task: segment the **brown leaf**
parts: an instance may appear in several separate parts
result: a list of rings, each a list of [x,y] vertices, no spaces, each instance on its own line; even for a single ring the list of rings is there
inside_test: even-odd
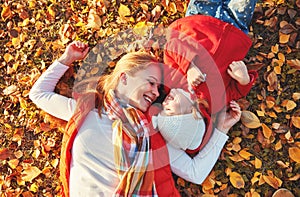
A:
[[[300,163],[300,148],[296,147],[290,147],[288,151],[289,153],[289,157],[294,161],[298,163]]]
[[[102,22],[100,17],[95,10],[96,9],[90,9],[88,18],[88,22],[87,27],[95,30],[100,30],[101,26],[102,26]]]
[[[278,78],[275,72],[269,72],[271,73],[267,76],[267,80],[269,84],[268,89],[269,91],[273,91],[278,89]]]
[[[8,148],[3,148],[1,149],[0,150],[0,160],[4,160],[8,158],[10,158],[14,155],[13,154]]]
[[[230,181],[232,185],[236,188],[241,189],[239,188],[244,188],[245,184],[243,177],[238,173],[236,172],[231,172],[229,176],[230,176]]]
[[[295,69],[300,70],[300,60],[298,59],[293,59],[291,60],[287,60],[287,65],[288,65],[295,68]]]
[[[250,111],[248,111],[244,110],[243,112],[242,110],[241,121],[246,127],[251,128],[257,128],[261,126],[261,122],[260,121],[256,115]]]

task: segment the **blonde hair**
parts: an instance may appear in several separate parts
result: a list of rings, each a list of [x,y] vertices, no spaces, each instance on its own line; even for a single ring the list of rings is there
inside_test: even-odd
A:
[[[103,98],[106,93],[111,89],[115,90],[119,82],[119,78],[121,73],[125,72],[129,75],[132,76],[137,72],[146,68],[154,64],[161,65],[155,57],[146,52],[130,52],[123,56],[117,63],[115,67],[112,72],[103,75],[97,78],[92,78],[79,83],[78,86],[84,86],[84,90],[82,91],[81,95],[77,101],[77,107],[80,107],[82,104],[94,102],[100,116],[101,116],[101,112],[103,105]]]

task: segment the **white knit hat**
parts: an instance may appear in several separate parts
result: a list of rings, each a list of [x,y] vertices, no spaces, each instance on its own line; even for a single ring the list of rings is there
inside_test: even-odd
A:
[[[158,116],[153,116],[152,119],[153,126],[160,131],[165,140],[176,148],[182,149],[184,150],[188,149],[192,150],[198,148],[202,140],[205,130],[205,123],[203,118],[195,119],[192,113],[188,114],[168,116],[163,116],[159,113]],[[197,114],[199,118],[202,115]]]

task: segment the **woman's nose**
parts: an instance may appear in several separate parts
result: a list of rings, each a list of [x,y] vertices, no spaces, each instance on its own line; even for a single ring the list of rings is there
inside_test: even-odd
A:
[[[157,97],[159,96],[159,92],[157,87],[155,87],[152,89],[152,93]]]

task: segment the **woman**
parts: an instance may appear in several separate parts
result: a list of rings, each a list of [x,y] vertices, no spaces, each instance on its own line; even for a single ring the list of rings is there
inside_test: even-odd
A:
[[[57,117],[69,121],[63,139],[60,166],[60,170],[64,196],[179,196],[172,177],[171,168],[178,175],[193,182],[200,183],[205,179],[214,165],[228,137],[224,134],[240,119],[241,109],[234,109],[229,113],[221,112],[215,131],[208,144],[201,153],[192,159],[182,150],[167,148],[165,142],[159,132],[154,131],[148,121],[146,114],[154,100],[159,96],[158,87],[161,82],[162,77],[160,65],[152,56],[144,53],[130,53],[121,58],[111,74],[100,78],[96,90],[90,90],[74,99],[65,97],[54,93],[54,89],[57,82],[74,61],[83,59],[89,51],[87,44],[75,41],[68,45],[63,55],[48,68],[33,86],[29,95],[32,101],[43,110]]]

